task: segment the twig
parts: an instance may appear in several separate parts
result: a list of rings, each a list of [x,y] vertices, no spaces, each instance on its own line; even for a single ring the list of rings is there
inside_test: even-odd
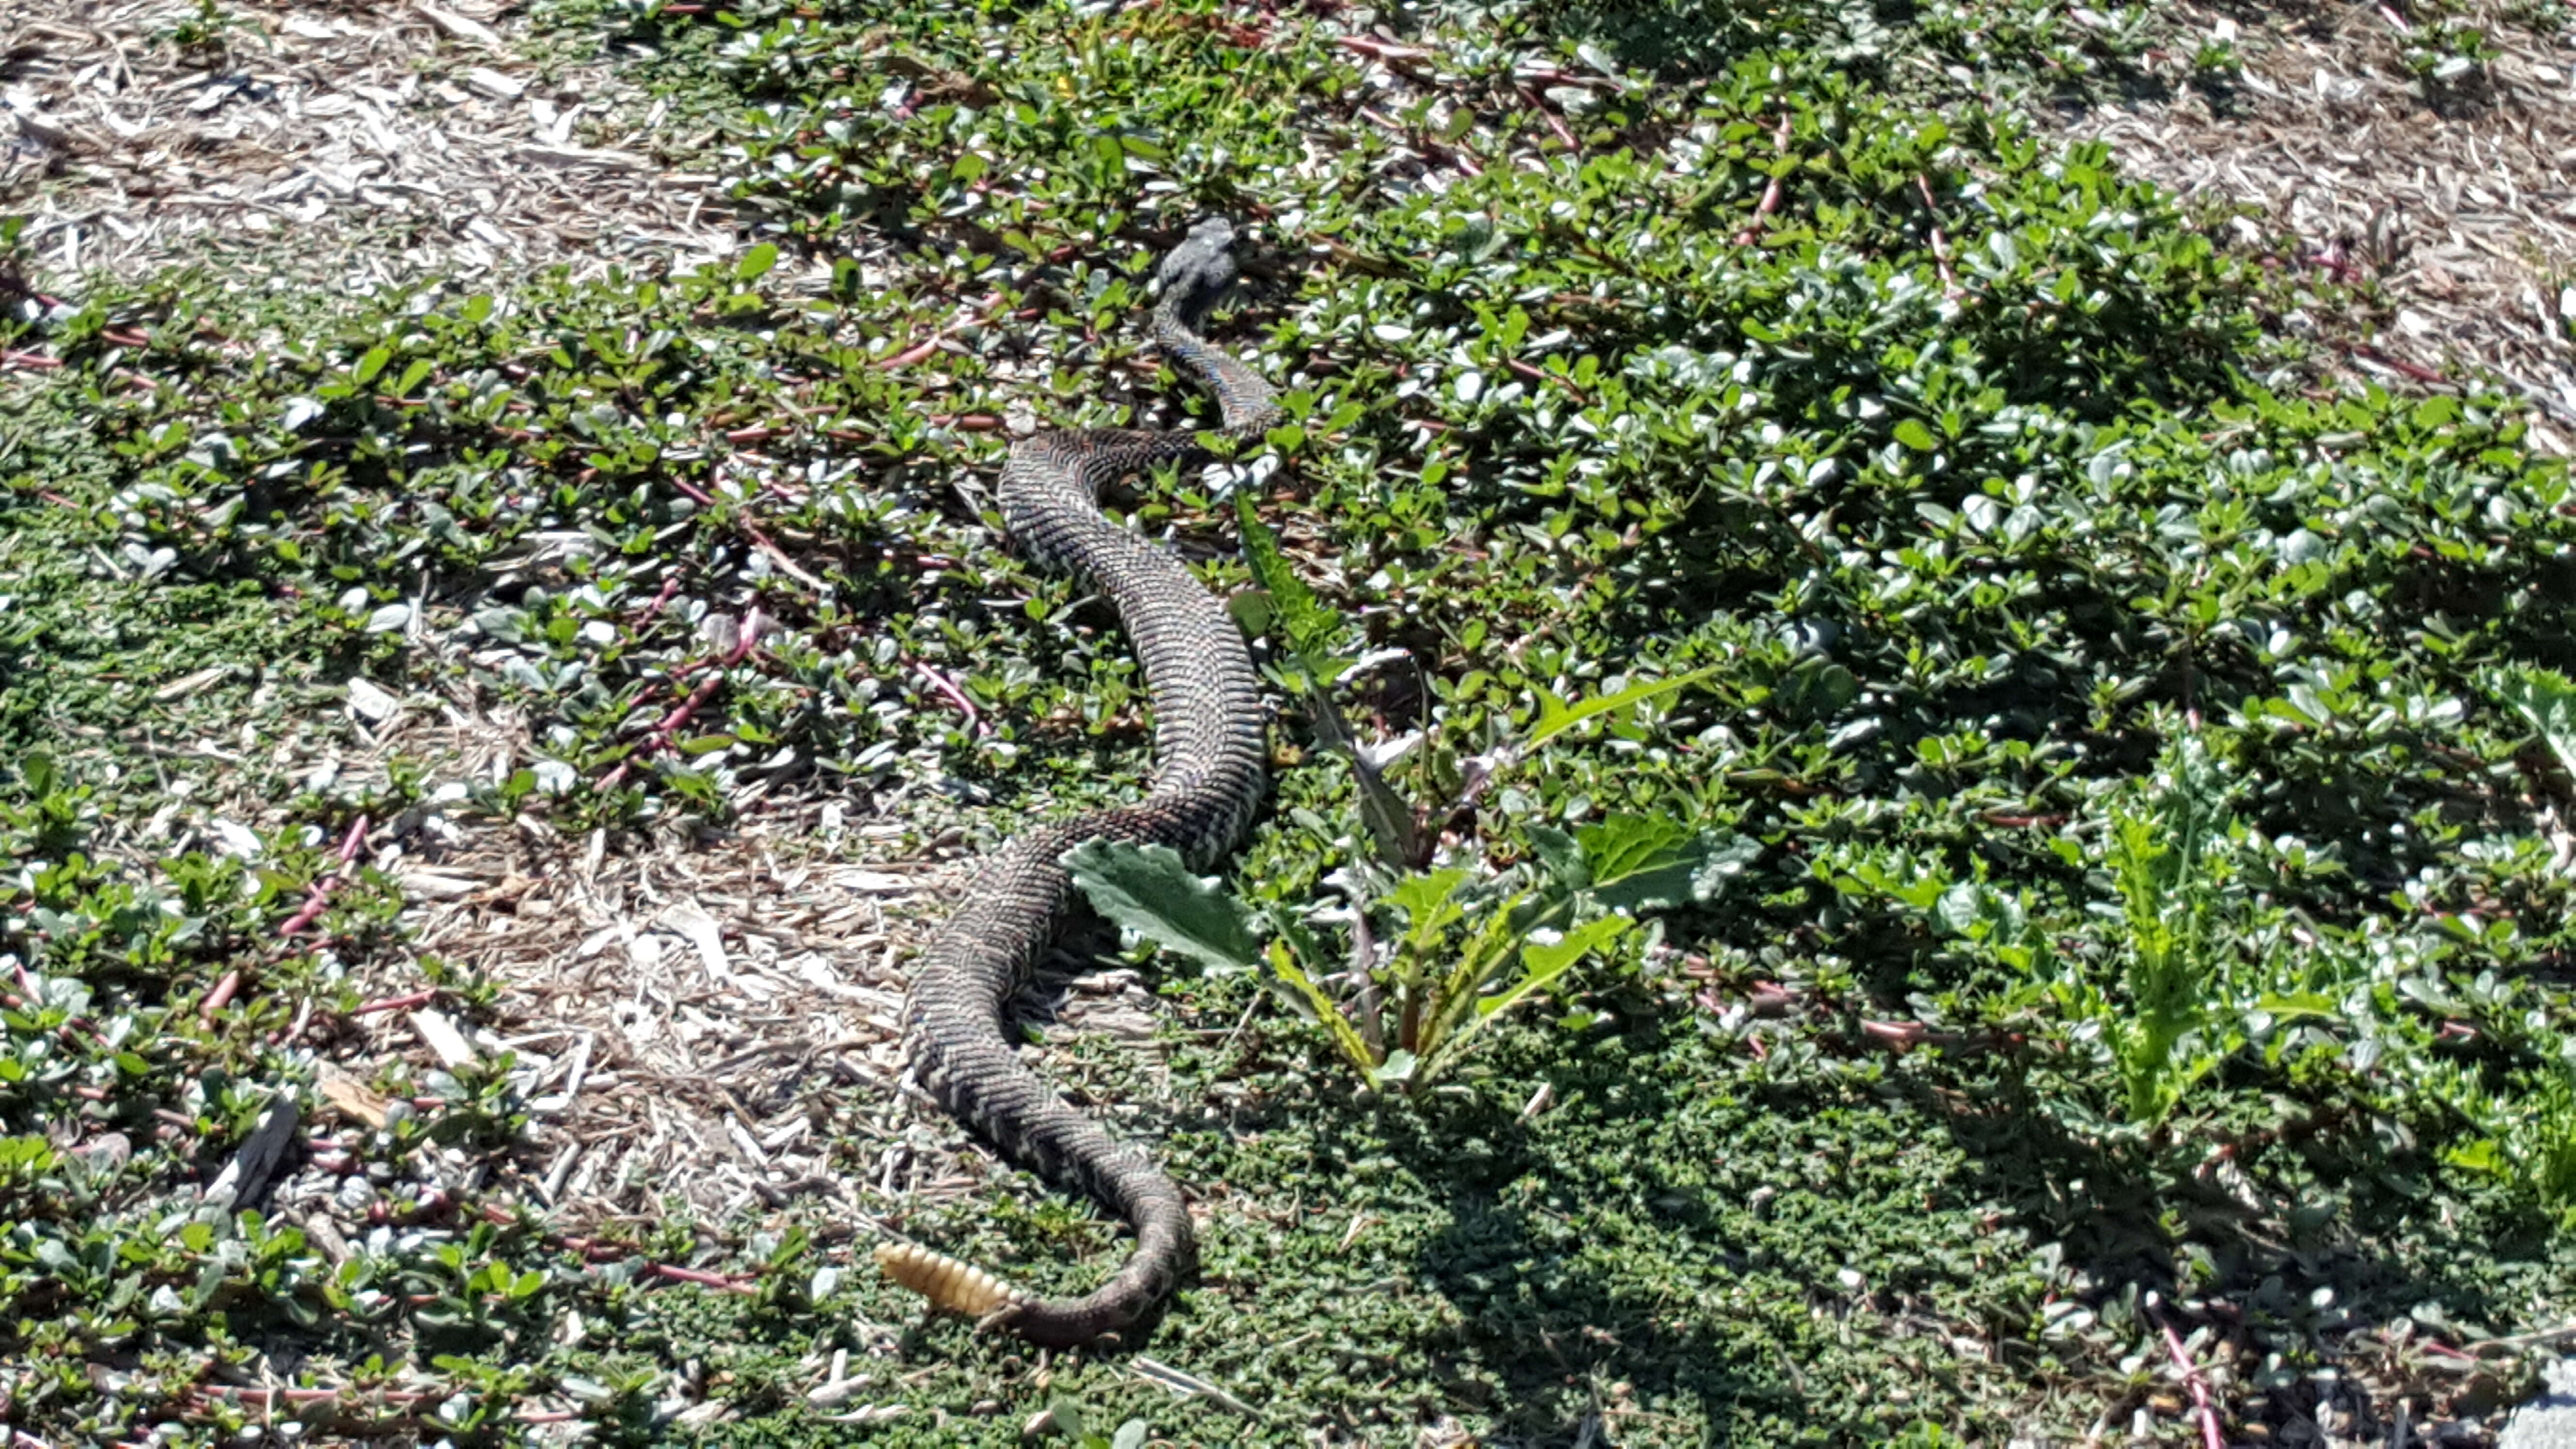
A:
[[[2190,1357],[2183,1339],[2157,1304],[2151,1300],[2146,1307],[2161,1331],[2172,1359],[2182,1374],[2198,1415],[2204,1449],[2226,1449],[2225,1440],[2204,1374]]]
[[[2443,384],[2449,381],[2440,371],[2391,355],[2369,344],[2345,344],[2344,351],[2358,359],[2373,362],[2397,372],[2415,382],[2427,384]]]
[[[757,525],[746,516],[737,516],[734,524],[783,571],[819,593],[828,592],[827,587],[798,565]],[[673,477],[668,480],[673,487],[705,508],[714,508],[718,502],[712,495],[683,479]]]
[[[374,1000],[353,1008],[348,1014],[354,1017],[388,1011],[410,1010],[431,1004],[437,996],[436,988],[420,990],[400,996]]]
[[[1177,1392],[1205,1399],[1215,1405],[1247,1418],[1261,1418],[1257,1410],[1219,1386],[1146,1356],[1139,1355],[1130,1361],[1139,1375]]]
[[[1441,161],[1471,177],[1481,177],[1484,173],[1484,167],[1471,156],[1455,147],[1415,130],[1409,130],[1390,118],[1369,107],[1358,108],[1357,114],[1420,151],[1427,157]]]

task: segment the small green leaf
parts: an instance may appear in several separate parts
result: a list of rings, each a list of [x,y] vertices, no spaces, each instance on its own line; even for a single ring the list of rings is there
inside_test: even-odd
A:
[[[1917,419],[1908,418],[1898,422],[1893,431],[1894,438],[1908,448],[1918,452],[1931,452],[1938,446],[1937,440],[1929,428]]]
[[[2511,664],[2490,673],[2486,681],[2491,692],[2522,716],[2556,757],[2562,769],[2576,776],[2576,682],[2553,670]]]
[[[735,270],[736,280],[746,282],[754,280],[768,273],[775,265],[780,252],[776,245],[764,242],[754,245],[739,260]]]

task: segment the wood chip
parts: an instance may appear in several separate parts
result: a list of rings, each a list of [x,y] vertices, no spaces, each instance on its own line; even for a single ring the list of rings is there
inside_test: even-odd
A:
[[[478,1060],[478,1054],[466,1038],[444,1014],[433,1008],[424,1008],[410,1013],[410,1020],[417,1035],[449,1070],[455,1070],[472,1064]]]
[[[733,970],[722,941],[721,928],[715,920],[693,902],[682,901],[667,906],[657,919],[657,924],[680,935],[692,945],[709,975],[721,982],[729,982],[733,976]]]
[[[325,1062],[317,1076],[317,1091],[326,1104],[343,1115],[372,1129],[386,1126],[391,1100],[367,1085],[356,1075],[338,1064]]]

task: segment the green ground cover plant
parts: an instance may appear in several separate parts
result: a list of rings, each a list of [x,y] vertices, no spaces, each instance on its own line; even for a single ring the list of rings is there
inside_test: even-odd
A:
[[[55,278],[12,251],[0,409],[0,1389],[11,1425],[54,1441],[220,1442],[282,1415],[342,1437],[1011,1444],[1041,1411],[1068,1442],[1979,1443],[2102,1432],[2194,1443],[2199,1397],[2241,1438],[2356,1401],[2471,1419],[2509,1397],[2575,1298],[2576,1124],[2565,848],[2576,498],[2501,394],[2398,395],[2333,380],[2276,321],[2321,301],[2093,147],[2054,140],[2018,108],[2218,66],[2146,8],[1509,5],[1405,10],[832,2],[541,7],[551,46],[610,49],[666,95],[745,227],[723,264],[320,296],[229,287],[221,273]],[[1254,222],[1253,276],[1225,338],[1282,386],[1290,420],[1230,475],[1147,478],[1111,506],[1193,557],[1263,638],[1294,763],[1244,857],[1202,894],[1216,947],[1135,951],[1178,1016],[1156,1067],[1194,1111],[1138,1124],[1206,1208],[1204,1270],[1145,1353],[1229,1394],[1171,1393],[1128,1352],[1031,1359],[954,1321],[921,1322],[819,1209],[573,1234],[508,1187],[528,1121],[506,1063],[458,1073],[358,1063],[405,1112],[337,1142],[370,1230],[332,1250],[261,1209],[201,1195],[283,1101],[313,1103],[361,968],[406,960],[397,889],[354,848],[434,788],[422,761],[329,779],[295,766],[365,679],[448,693],[528,722],[523,755],[450,805],[497,830],[524,816],[625,840],[738,823],[792,793],[899,811],[913,848],[1132,793],[1151,747],[1140,678],[1096,600],[1004,549],[986,490],[1015,423],[1194,419],[1135,326],[1156,250],[1205,210]],[[906,1232],[1053,1290],[1087,1280],[1117,1242],[1087,1211],[1017,1179],[994,1198],[868,1201]],[[1070,1037],[1056,1056],[1098,1100],[1140,1098],[1135,1056]],[[840,1351],[870,1366],[869,1416],[806,1398],[807,1365]],[[489,982],[425,959],[421,986],[464,1018],[501,1011]],[[1237,560],[1238,505],[1273,545]]]

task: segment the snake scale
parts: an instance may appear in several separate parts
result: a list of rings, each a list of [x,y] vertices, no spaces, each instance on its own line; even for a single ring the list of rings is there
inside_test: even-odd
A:
[[[878,1250],[889,1273],[944,1306],[975,1314],[1042,1346],[1073,1346],[1116,1334],[1158,1308],[1195,1261],[1194,1231],[1177,1186],[1139,1147],[1121,1142],[1065,1102],[1015,1054],[1004,1013],[1067,916],[1073,887],[1059,857],[1089,839],[1172,846],[1201,871],[1225,858],[1248,825],[1265,789],[1265,721],[1247,645],[1229,614],[1171,554],[1106,519],[1096,501],[1107,482],[1163,462],[1202,462],[1209,456],[1195,432],[1085,429],[1042,431],[1013,446],[998,494],[1007,532],[1036,559],[1089,578],[1114,604],[1146,676],[1154,713],[1156,762],[1149,792],[1139,801],[1043,825],[1021,834],[989,858],[917,964],[904,1020],[905,1046],[919,1081],[944,1109],[1054,1186],[1087,1195],[1131,1224],[1138,1240],[1126,1264],[1102,1286],[1078,1300],[1040,1300],[1007,1288],[981,1270],[910,1245]],[[1160,263],[1152,332],[1164,353],[1200,378],[1222,407],[1222,437],[1257,439],[1280,415],[1267,382],[1201,336],[1203,317],[1236,279],[1232,225],[1214,217],[1200,222]]]

